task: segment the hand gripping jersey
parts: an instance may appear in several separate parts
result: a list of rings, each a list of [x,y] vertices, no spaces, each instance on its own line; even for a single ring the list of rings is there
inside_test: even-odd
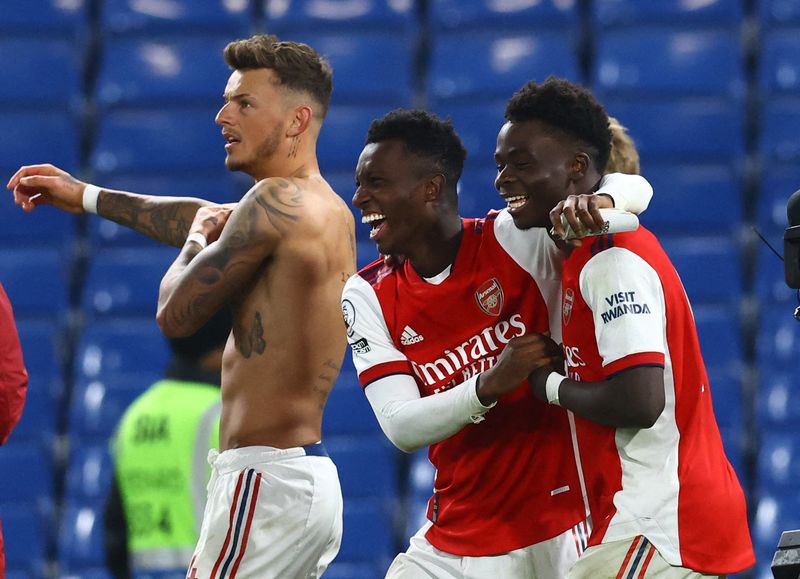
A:
[[[572,380],[595,382],[604,380],[621,371],[642,365],[664,366],[665,409],[650,429],[616,428],[602,426],[576,416],[576,426],[584,476],[589,496],[593,527],[590,546],[643,534],[670,564],[712,574],[727,574],[740,571],[754,564],[743,491],[725,455],[713,411],[709,384],[700,349],[692,311],[677,273],[655,237],[643,227],[634,232],[587,238],[564,262],[562,308],[563,337],[569,375]]]
[[[386,268],[380,260],[366,267],[348,281],[342,297],[348,323],[348,337],[361,384],[366,389],[377,380],[397,373],[414,377],[422,397],[435,396],[492,367],[509,339],[528,333],[549,330],[547,302],[557,303],[562,258],[544,229],[518,230],[505,210],[482,219],[464,219],[461,245],[450,275],[438,286],[421,279],[408,262],[398,268]],[[433,496],[428,503],[428,519],[434,523],[425,537],[437,549],[460,556],[484,556],[516,550],[556,536],[584,520],[586,515],[566,412],[533,399],[527,384],[523,385],[500,399],[497,405],[452,436],[429,447],[429,459],[437,469]],[[559,307],[552,308],[558,321]]]

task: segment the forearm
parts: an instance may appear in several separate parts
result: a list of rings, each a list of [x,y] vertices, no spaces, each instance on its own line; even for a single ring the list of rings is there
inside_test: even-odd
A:
[[[443,440],[455,434],[468,424],[482,420],[481,415],[488,411],[489,407],[483,406],[477,398],[475,385],[476,378],[471,379],[445,392],[420,398],[418,392],[413,398],[402,394],[402,389],[392,392],[392,388],[402,388],[397,381],[405,378],[416,389],[413,379],[405,376],[390,376],[367,387],[366,394],[381,427],[387,437],[396,447],[405,452],[412,452]]]
[[[198,208],[214,204],[198,198],[154,196],[107,189],[102,189],[99,195],[97,205],[97,213],[101,216],[138,232],[160,242],[180,248],[185,241]]]
[[[200,318],[198,322],[197,302],[189,297],[190,288],[186,287],[193,281],[187,278],[187,269],[193,260],[203,248],[195,242],[187,242],[183,247],[179,255],[167,271],[162,279],[159,290],[157,314],[157,321],[164,335],[168,337],[178,337],[190,335],[203,324],[205,320]]]
[[[630,175],[619,173],[613,173],[605,176],[601,182],[600,187],[596,193],[609,197],[613,202],[612,207],[640,215],[646,210],[653,195],[653,188],[646,179],[639,175]]]

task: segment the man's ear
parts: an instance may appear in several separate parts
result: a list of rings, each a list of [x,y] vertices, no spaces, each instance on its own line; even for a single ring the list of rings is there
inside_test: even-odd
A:
[[[587,153],[581,152],[577,152],[572,161],[570,168],[570,176],[573,181],[578,181],[584,178],[586,175],[590,166],[590,159]]]
[[[436,174],[427,181],[425,185],[424,200],[427,202],[438,200],[447,180],[443,174]]]
[[[287,137],[296,137],[303,133],[307,130],[313,116],[313,111],[311,107],[307,105],[302,105],[294,108],[294,115],[287,131]]]

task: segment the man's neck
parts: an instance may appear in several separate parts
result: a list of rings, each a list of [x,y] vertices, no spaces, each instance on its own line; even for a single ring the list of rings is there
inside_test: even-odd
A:
[[[412,266],[421,277],[430,278],[436,276],[450,266],[454,264],[460,247],[463,231],[463,224],[460,215],[454,214],[442,220],[418,243],[416,248],[407,257]]]

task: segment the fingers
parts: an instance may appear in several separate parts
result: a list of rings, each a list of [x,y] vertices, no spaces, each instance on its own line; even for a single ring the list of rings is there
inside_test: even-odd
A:
[[[23,166],[14,173],[7,184],[7,189],[12,190],[19,185],[21,179],[33,175],[56,176],[64,174],[65,172],[50,164],[39,164],[33,165]]]
[[[564,201],[561,201],[550,211],[549,216],[552,226],[551,234],[557,239],[564,239],[565,233],[561,218],[564,206]]]
[[[563,201],[564,204],[563,209],[563,215],[570,227],[577,236],[581,237],[585,235],[584,228],[581,220],[578,215],[579,210],[578,203],[578,196],[572,195]]]
[[[582,195],[579,200],[579,204],[582,208],[577,214],[586,228],[591,231],[602,231],[606,222],[601,215],[599,209],[598,199],[596,195]]]

